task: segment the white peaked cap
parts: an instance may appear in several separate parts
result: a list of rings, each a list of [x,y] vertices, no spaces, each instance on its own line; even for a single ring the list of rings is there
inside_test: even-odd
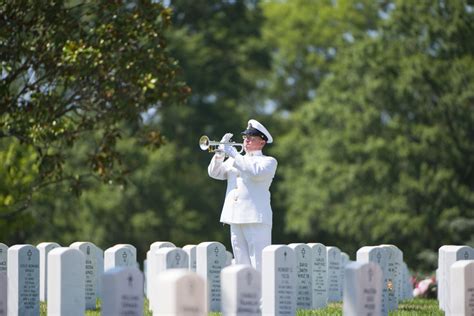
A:
[[[273,142],[273,138],[267,129],[261,123],[256,120],[252,119],[251,118],[248,122],[247,130],[242,133],[245,134],[247,133],[245,132],[255,129],[257,130],[267,138],[266,142],[268,143],[272,143]]]

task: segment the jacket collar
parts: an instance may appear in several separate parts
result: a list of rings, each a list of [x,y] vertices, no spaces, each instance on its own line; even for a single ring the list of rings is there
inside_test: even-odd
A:
[[[262,156],[263,154],[261,150],[259,150],[255,151],[248,152],[245,154],[252,157],[253,156]]]

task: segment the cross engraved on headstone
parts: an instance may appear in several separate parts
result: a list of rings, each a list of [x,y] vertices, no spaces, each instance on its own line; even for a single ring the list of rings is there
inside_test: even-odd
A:
[[[251,272],[248,272],[246,278],[247,276],[246,280],[247,278],[247,284],[250,286],[252,284],[253,278]]]
[[[131,274],[130,274],[128,278],[128,283],[129,287],[133,287],[133,278]]]
[[[306,252],[304,247],[303,249],[302,247],[301,253],[303,258],[305,258],[305,252]]]
[[[377,256],[376,256],[378,261],[377,261],[380,265],[382,254],[381,256],[381,252],[377,252]]]
[[[32,252],[30,248],[27,253],[28,259],[29,262],[31,260]]]
[[[87,246],[86,252],[89,257],[90,254],[90,246]]]
[[[179,265],[181,257],[179,253],[176,253],[175,257],[176,263],[176,265]]]
[[[218,256],[219,251],[218,247],[215,247],[214,251],[216,256],[217,258]]]
[[[123,260],[123,262],[126,262],[127,256],[127,254],[125,250],[122,254]]]
[[[285,250],[284,255],[284,260],[286,261],[287,256],[287,252]]]
[[[333,253],[333,259],[337,258],[336,257],[336,251],[331,252]]]
[[[373,277],[373,273],[374,273],[371,267],[368,271],[369,278],[369,282],[372,282]]]
[[[318,248],[318,254],[320,257],[322,250],[322,248]]]
[[[469,257],[469,255],[467,251],[464,253],[464,257],[466,261]]]

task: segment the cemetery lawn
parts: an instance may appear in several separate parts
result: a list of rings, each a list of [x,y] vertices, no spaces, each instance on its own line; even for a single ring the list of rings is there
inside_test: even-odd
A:
[[[397,311],[390,312],[389,316],[402,316],[415,315],[444,316],[444,312],[438,309],[438,301],[435,299],[414,299],[401,302]],[[319,310],[310,310],[306,311],[300,310],[297,312],[297,316],[335,316],[342,315],[342,303],[331,303],[327,308]],[[98,309],[95,311],[87,311],[85,315],[88,316],[100,316],[100,301],[97,304]],[[46,305],[45,303],[41,303],[40,316],[47,316]],[[144,316],[152,316],[152,313],[148,309],[148,301],[145,300]],[[220,316],[222,313],[210,313],[211,316]]]

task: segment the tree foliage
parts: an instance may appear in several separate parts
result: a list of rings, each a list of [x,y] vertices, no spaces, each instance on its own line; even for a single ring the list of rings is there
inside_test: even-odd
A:
[[[273,56],[272,71],[267,81],[269,97],[275,102],[277,110],[290,111],[296,110],[303,102],[316,98],[318,85],[330,72],[330,66],[337,62],[339,54],[350,47],[354,43],[366,36],[367,32],[376,29],[379,10],[384,10],[386,6],[375,1],[365,0],[354,1],[350,0],[334,1],[327,0],[321,1],[311,1],[297,0],[295,1],[273,1],[263,2],[262,6],[266,20],[263,29],[263,35],[268,46],[272,48]]]
[[[26,163],[21,160],[9,160],[0,200],[0,206],[3,216],[12,216],[28,207],[34,194],[47,185],[67,180],[71,188],[78,192],[84,177],[91,175],[105,181],[124,182],[123,176],[131,170],[122,162],[115,142],[123,136],[122,124],[131,126],[128,136],[140,138],[144,143],[157,146],[163,142],[160,133],[143,129],[142,114],[151,108],[158,108],[182,101],[190,91],[179,79],[177,62],[171,58],[166,48],[165,32],[171,22],[170,10],[152,1],[143,1],[135,3],[101,1],[93,2],[55,1],[5,1],[0,6],[1,26],[0,41],[1,71],[2,79],[0,89],[0,146],[5,150],[11,150],[19,155],[31,157]],[[73,169],[65,168],[70,158],[66,155],[78,140],[88,138],[95,144],[86,152],[73,152],[82,156],[79,163],[91,167],[80,175]]]
[[[474,243],[472,232],[474,209],[473,155],[474,151],[474,53],[472,41],[466,39],[474,35],[474,13],[465,3],[443,1],[416,3],[409,1],[396,1],[391,12],[374,34],[357,41],[353,47],[342,54],[318,89],[318,96],[314,102],[307,103],[292,115],[292,128],[280,146],[280,152],[298,152],[297,157],[288,157],[283,167],[284,182],[281,188],[288,209],[287,228],[305,238],[322,239],[327,243],[335,243],[351,252],[366,244],[395,243],[404,251],[406,260],[419,268],[432,268],[424,259],[443,244]]]

